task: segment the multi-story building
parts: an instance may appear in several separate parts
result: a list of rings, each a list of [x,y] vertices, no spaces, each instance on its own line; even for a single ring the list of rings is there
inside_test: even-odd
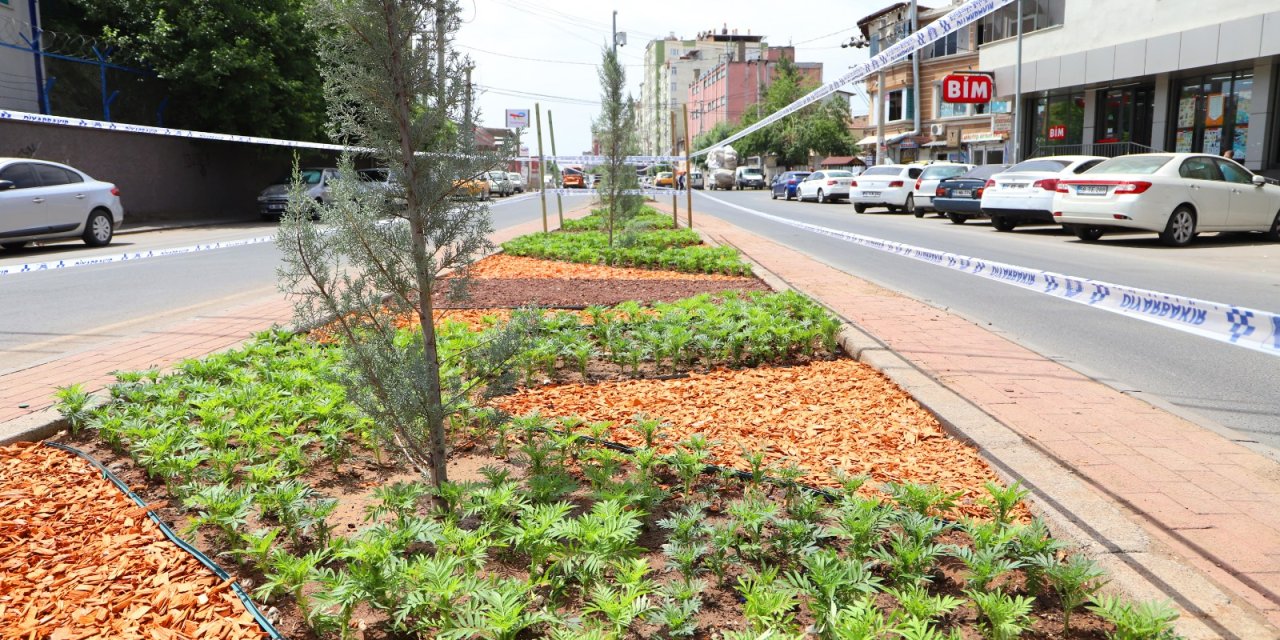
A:
[[[1206,3],[1198,0],[1022,0],[1025,26],[1022,49],[1022,157],[1059,152],[1095,152],[1103,155],[1141,149],[1219,153],[1229,150],[1250,169],[1280,175],[1280,121],[1280,0]],[[1007,97],[1014,95],[1016,59],[1016,4],[984,19],[979,66],[995,73],[997,93]]]
[[[793,47],[783,47],[767,47],[756,56],[745,59],[727,58],[703,72],[684,87],[689,105],[689,122],[691,139],[703,134],[722,122],[736,124],[748,110],[762,101],[765,92],[777,76],[777,63],[784,58],[791,61],[804,82],[815,85],[822,83],[823,63],[796,63]]]
[[[671,113],[676,112],[676,132],[678,148],[682,148],[685,129],[681,113],[688,96],[687,88],[694,79],[700,77],[709,69],[727,60],[753,60],[762,58],[767,47],[763,35],[739,35],[736,29],[731,31],[726,27],[719,31],[700,32],[694,40],[681,39],[672,34],[667,39],[650,41],[646,46],[638,116],[642,152],[646,154],[661,154],[672,150]]]
[[[953,104],[942,101],[941,78],[957,72],[975,72],[980,69],[978,48],[981,38],[981,25],[970,25],[932,44],[920,52],[919,77],[915,79],[912,60],[907,59],[884,68],[883,73],[865,79],[865,88],[871,102],[866,134],[858,143],[867,157],[878,163],[938,159],[984,164],[1005,162],[1005,148],[1011,129],[1010,101],[1002,100],[979,104]],[[871,54],[875,55],[911,33],[911,4],[899,2],[858,21],[859,28],[869,44]],[[918,25],[924,26],[948,13],[963,0],[952,0],[951,4],[934,9],[918,7]],[[884,147],[877,150],[882,126]],[[917,100],[920,112],[918,129],[915,116]]]

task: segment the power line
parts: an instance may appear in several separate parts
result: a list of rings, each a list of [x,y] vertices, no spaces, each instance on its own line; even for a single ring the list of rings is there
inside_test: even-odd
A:
[[[546,59],[520,56],[491,51],[468,45],[458,44],[459,47],[483,53],[501,57],[519,60],[545,63],[574,65],[594,67],[600,66],[595,63],[576,61]],[[642,67],[645,65],[639,64],[628,64],[621,66],[630,67]]]

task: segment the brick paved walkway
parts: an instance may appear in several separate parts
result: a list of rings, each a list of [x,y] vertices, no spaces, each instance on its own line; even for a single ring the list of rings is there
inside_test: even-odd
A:
[[[1078,474],[1095,488],[1139,515],[1152,537],[1163,541],[1204,573],[1260,610],[1274,624],[1280,624],[1280,477],[1279,464],[1224,437],[1093,380],[961,318],[870,283],[708,215],[695,215],[695,226],[719,240],[732,244],[799,290],[817,298],[884,343],[927,374],[969,400]],[[932,326],[947,326],[947,331],[920,330]]]

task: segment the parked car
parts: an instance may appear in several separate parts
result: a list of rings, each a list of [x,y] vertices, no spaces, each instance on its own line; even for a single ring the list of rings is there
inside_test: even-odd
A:
[[[788,171],[776,175],[771,186],[771,198],[776,199],[780,196],[788,201],[797,196],[797,190],[798,186],[803,180],[809,176],[811,172],[805,171]]]
[[[565,173],[562,178],[562,188],[586,188],[586,183],[583,174],[579,173]]]
[[[1093,156],[1053,156],[1026,160],[1014,165],[1006,172],[994,175],[986,184],[982,198],[982,212],[990,218],[992,227],[999,231],[1010,231],[1020,224],[1055,224],[1052,212],[1052,204],[1059,180],[1082,173],[1102,162],[1107,158]]]
[[[912,193],[915,183],[926,167],[922,165],[881,165],[869,168],[858,176],[851,186],[849,198],[854,204],[855,213],[862,213],[871,207],[885,207],[891,212],[902,210],[915,210],[914,197]]]
[[[994,175],[1008,169],[1010,165],[985,165],[977,166],[960,176],[940,180],[933,199],[934,208],[956,224],[963,224],[966,220],[982,216],[981,200],[988,180]]]
[[[813,173],[808,176],[797,185],[797,198],[802,201],[813,199],[820,203],[832,202],[842,199],[849,199],[850,185],[854,177],[851,171],[843,170],[822,170]]]
[[[114,184],[96,180],[75,168],[58,163],[18,158],[0,158],[0,246],[9,251],[20,249],[30,241],[81,237],[89,246],[104,246],[111,242],[115,229],[122,223],[124,214],[119,190]]]
[[[1115,230],[1155,231],[1167,246],[1186,246],[1198,233],[1217,231],[1262,231],[1270,241],[1280,241],[1280,186],[1262,176],[1254,174],[1233,160],[1206,154],[1182,153],[1154,153],[1123,156],[1101,162],[1080,176],[1059,180],[1053,204],[1053,218],[1085,242],[1097,241],[1104,233]]]
[[[762,189],[766,187],[767,183],[762,169],[758,167],[738,167],[735,171],[735,186],[740,190],[748,188],[755,189]]]
[[[261,192],[258,198],[259,212],[263,219],[279,219],[287,210],[293,179],[293,174],[287,174],[274,181]],[[304,190],[304,196],[318,204],[327,204],[331,199],[330,185],[338,176],[338,170],[334,168],[304,168],[299,170],[299,178]]]
[[[516,193],[524,193],[526,189],[526,182],[524,178],[520,173],[512,172],[508,172],[507,175],[508,179],[512,184],[513,191]]]
[[[659,172],[654,181],[654,187],[673,187],[674,183],[673,172]]]
[[[455,188],[454,197],[467,197],[481,201],[486,201],[491,199],[490,183],[483,173],[468,179],[462,179],[455,181]]]
[[[514,186],[507,176],[506,172],[498,171],[488,171],[484,175],[489,184],[490,193],[502,197],[508,196],[514,194]]]
[[[934,212],[933,199],[939,182],[943,179],[959,176],[972,169],[974,165],[955,163],[938,163],[925,167],[916,181],[912,192],[913,206],[911,211],[918,219],[928,212]]]
[[[698,190],[704,189],[705,185],[705,179],[703,174],[699,171],[691,171],[690,188]]]

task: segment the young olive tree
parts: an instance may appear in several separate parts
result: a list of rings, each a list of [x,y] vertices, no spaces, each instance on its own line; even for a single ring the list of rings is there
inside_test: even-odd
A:
[[[602,89],[602,103],[600,117],[593,122],[593,132],[600,144],[603,154],[608,159],[604,166],[604,189],[601,196],[606,209],[606,229],[610,247],[614,244],[615,228],[638,211],[643,201],[642,196],[624,192],[637,189],[638,183],[635,168],[624,162],[626,156],[637,153],[635,101],[629,96],[623,97],[626,82],[625,71],[619,62],[616,52],[606,46],[603,51],[603,64],[598,73]]]
[[[464,69],[469,63],[454,52],[452,40],[460,22],[457,0],[332,0],[312,5],[313,27],[318,35],[331,133],[387,169],[387,183],[361,183],[346,155],[329,204],[307,202],[297,186],[277,241],[282,250],[281,286],[295,300],[295,313],[301,327],[331,322],[344,340],[344,374],[351,398],[378,423],[385,442],[438,487],[447,480],[445,418],[466,400],[465,384],[457,373],[443,375],[433,316],[433,301],[446,271],[457,272],[447,282],[465,287],[465,273],[476,256],[491,246],[486,236],[492,231],[487,206],[472,189],[477,174],[501,164],[503,156],[476,150]],[[413,339],[397,332],[396,317],[412,315],[422,330]],[[445,362],[446,373],[457,368]]]

